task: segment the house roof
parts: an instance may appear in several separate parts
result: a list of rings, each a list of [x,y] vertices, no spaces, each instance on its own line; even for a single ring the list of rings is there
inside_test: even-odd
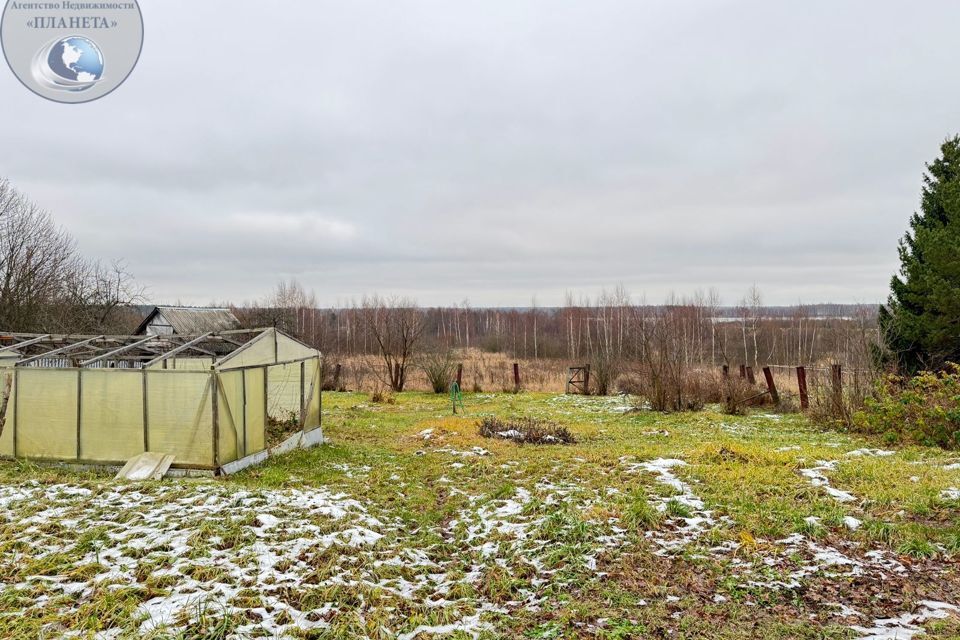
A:
[[[229,309],[221,308],[187,307],[183,306],[156,306],[147,315],[137,328],[134,334],[143,334],[147,327],[159,313],[173,329],[176,334],[185,335],[196,335],[212,331],[216,332],[236,329],[240,328],[240,322]]]

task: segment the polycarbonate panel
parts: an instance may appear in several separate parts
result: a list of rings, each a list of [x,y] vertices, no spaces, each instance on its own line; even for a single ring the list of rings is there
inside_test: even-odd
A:
[[[277,362],[281,362],[316,357],[317,351],[281,333],[276,333],[277,345]]]
[[[18,396],[16,406],[17,417],[16,454],[20,456],[56,459],[76,459],[78,401],[77,386],[78,374],[76,370],[21,368],[18,373]]]
[[[292,412],[299,420],[301,398],[300,377],[301,368],[299,363],[276,365],[267,367],[268,385],[268,416],[280,420],[286,420]]]
[[[124,461],[144,451],[143,430],[143,372],[134,370],[81,369],[81,418],[80,459],[95,461],[114,462]]]
[[[244,416],[243,389],[243,373],[239,371],[227,371],[219,374],[220,390],[218,411],[219,423],[219,464],[223,464],[237,459],[245,455],[243,451],[243,420]]]
[[[197,371],[209,371],[213,363],[212,358],[206,357],[176,357],[168,360],[167,369]]]
[[[245,431],[246,441],[246,455],[262,451],[265,447],[265,428],[266,398],[264,380],[265,368],[251,368],[243,370],[242,374],[244,379],[246,390],[246,427]]]
[[[0,455],[5,456],[13,456],[14,409],[15,403],[16,386],[13,382],[13,370],[0,372],[0,404],[2,404],[2,395],[6,387],[6,382],[9,375],[11,382],[11,389],[7,405],[3,430],[2,434],[0,434]]]
[[[218,368],[224,370],[250,366],[275,363],[276,344],[274,340],[275,332],[271,329],[264,332],[249,342],[247,346],[223,358],[218,364]]]
[[[175,455],[174,464],[186,464],[212,466],[213,460],[211,373],[168,371],[146,371],[147,381],[148,428],[149,451],[167,453]]]

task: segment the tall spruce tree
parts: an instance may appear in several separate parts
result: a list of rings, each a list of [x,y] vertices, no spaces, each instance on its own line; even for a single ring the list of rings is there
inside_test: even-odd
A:
[[[928,165],[924,177],[920,212],[912,215],[909,229],[899,243],[900,273],[891,279],[891,293],[886,306],[880,309],[879,322],[889,353],[903,372],[912,374],[922,369],[941,369],[949,362],[960,363],[960,136],[955,136],[942,143],[940,157]]]

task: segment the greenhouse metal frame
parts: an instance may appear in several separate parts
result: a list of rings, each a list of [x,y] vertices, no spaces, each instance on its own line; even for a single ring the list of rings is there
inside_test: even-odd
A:
[[[127,459],[147,451],[174,454],[173,468],[217,473],[235,470],[262,460],[271,453],[267,434],[271,421],[297,427],[276,451],[321,443],[321,352],[273,328],[211,332],[199,335],[125,336],[100,336],[0,333],[0,457],[110,466],[122,465]]]

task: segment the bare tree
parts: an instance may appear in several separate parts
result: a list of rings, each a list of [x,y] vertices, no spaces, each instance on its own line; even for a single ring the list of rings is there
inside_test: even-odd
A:
[[[64,275],[78,270],[79,264],[73,239],[53,222],[52,217],[10,186],[7,180],[0,180],[0,327],[25,331],[42,329],[48,324],[50,305],[64,293]]]
[[[135,286],[132,277],[118,261],[107,267],[98,262],[87,262],[77,253],[74,239],[55,223],[51,215],[40,208],[11,186],[7,180],[0,179],[0,327],[10,330],[29,331],[58,331],[71,332],[121,330],[132,328],[130,305],[140,300],[142,291]]]
[[[117,333],[128,333],[139,321],[139,316],[131,307],[144,299],[142,287],[138,286],[121,261],[115,261],[108,266],[98,262],[82,264],[82,268],[66,273],[66,287],[63,302],[53,308],[57,314],[56,325],[66,331]]]
[[[366,297],[361,302],[360,313],[364,328],[373,337],[385,366],[385,378],[391,389],[396,392],[402,392],[407,379],[408,368],[413,360],[425,327],[424,316],[413,300],[406,298],[383,298],[376,296]]]
[[[587,345],[591,368],[591,376],[595,386],[595,390],[598,395],[607,395],[613,388],[621,372],[624,357],[623,350],[623,319],[626,311],[630,306],[629,295],[621,285],[612,294],[604,290],[596,300],[596,304],[589,309],[593,314],[587,318]]]

